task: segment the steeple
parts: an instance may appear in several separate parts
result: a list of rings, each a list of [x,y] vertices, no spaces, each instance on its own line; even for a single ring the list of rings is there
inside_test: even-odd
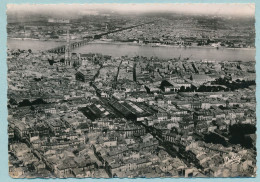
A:
[[[67,29],[67,36],[66,40],[67,42],[65,50],[65,65],[70,65],[71,63],[71,57],[70,42],[70,38],[69,29]]]

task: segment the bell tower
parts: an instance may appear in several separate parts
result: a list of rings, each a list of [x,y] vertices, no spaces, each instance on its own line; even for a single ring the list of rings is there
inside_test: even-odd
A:
[[[65,50],[65,65],[71,65],[71,57],[70,42],[70,38],[69,29],[67,29],[67,33],[66,42],[67,42]]]

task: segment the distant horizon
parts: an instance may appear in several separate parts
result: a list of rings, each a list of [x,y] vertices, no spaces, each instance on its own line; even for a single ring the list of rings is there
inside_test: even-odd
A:
[[[70,19],[79,18],[83,16],[100,15],[107,15],[115,13],[124,14],[131,14],[135,13],[137,15],[151,13],[165,13],[193,15],[217,16],[240,17],[255,17],[255,3],[244,3],[246,4],[238,3],[213,4],[211,3],[161,3],[139,4],[125,4],[107,3],[105,4],[7,4],[7,16],[8,20],[23,18],[25,18],[31,15],[48,16],[54,18],[61,18]]]

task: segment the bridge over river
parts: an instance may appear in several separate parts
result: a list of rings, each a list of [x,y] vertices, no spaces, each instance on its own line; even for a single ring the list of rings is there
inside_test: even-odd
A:
[[[91,39],[86,40],[88,39],[84,40],[78,42],[70,43],[70,50],[72,50],[79,47],[86,45],[90,40]],[[66,45],[62,45],[64,46],[61,46],[47,50],[47,52],[54,53],[65,53],[66,47]]]
[[[122,28],[115,30],[99,34],[97,34],[92,37],[83,37],[83,40],[78,42],[70,43],[70,50],[74,50],[73,49],[86,45],[89,42],[94,39],[100,39],[102,36],[107,35],[111,33],[114,33],[122,31],[129,29],[130,29],[140,26],[152,23],[155,21],[150,21],[152,22],[141,23],[143,24],[133,25],[128,27]],[[62,45],[64,46],[61,46],[47,50],[47,52],[54,53],[65,53],[66,47],[66,45]]]

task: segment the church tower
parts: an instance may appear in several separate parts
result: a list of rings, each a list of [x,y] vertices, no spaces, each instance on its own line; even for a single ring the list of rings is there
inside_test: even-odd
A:
[[[71,65],[71,56],[70,43],[70,39],[69,28],[67,31],[67,36],[66,40],[67,42],[65,50],[65,65]]]

